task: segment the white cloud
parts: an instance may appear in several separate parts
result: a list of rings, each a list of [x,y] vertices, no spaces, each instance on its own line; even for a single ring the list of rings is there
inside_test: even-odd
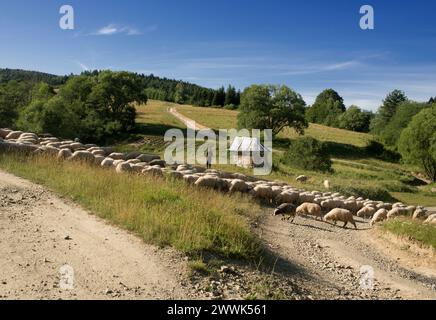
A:
[[[82,70],[83,71],[89,71],[90,69],[87,65],[80,62],[81,61],[76,61],[76,63]]]
[[[139,35],[156,31],[159,27],[156,25],[147,26],[144,30],[143,32],[135,28],[128,26],[121,26],[114,24],[110,24],[108,25],[103,27],[90,35],[99,36],[109,36],[118,34],[122,34],[130,36]]]

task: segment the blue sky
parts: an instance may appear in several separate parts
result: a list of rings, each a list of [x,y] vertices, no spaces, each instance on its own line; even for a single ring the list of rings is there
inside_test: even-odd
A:
[[[68,1],[46,0],[0,0],[0,67],[31,69],[58,74],[78,73],[87,69],[127,70],[185,80],[212,88],[232,84],[241,89],[253,83],[286,84],[302,94],[308,104],[312,103],[317,94],[325,88],[334,88],[343,96],[347,105],[356,104],[366,109],[375,110],[387,93],[396,88],[403,89],[411,99],[425,101],[436,94],[436,1],[429,0],[411,1],[380,0],[376,1],[339,0],[335,1],[287,0],[131,0],[118,1],[106,0],[72,0]],[[59,8],[66,3],[72,5],[75,11],[75,30],[66,31],[59,28]],[[373,5],[375,12],[375,30],[364,31],[359,28],[359,8],[365,4]]]

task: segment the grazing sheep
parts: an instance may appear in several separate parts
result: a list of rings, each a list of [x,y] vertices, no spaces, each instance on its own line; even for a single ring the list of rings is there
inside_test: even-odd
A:
[[[7,129],[0,129],[0,138],[5,139],[12,131],[13,130]]]
[[[259,199],[267,201],[269,204],[274,198],[274,194],[271,187],[267,185],[259,185],[252,189],[252,193],[254,197]]]
[[[183,178],[183,180],[189,184],[195,184],[200,177],[195,175],[184,175]]]
[[[172,170],[174,171],[171,171],[167,174],[171,177],[177,179],[183,179],[184,175],[182,172],[176,171]]]
[[[149,165],[154,166],[159,166],[163,168],[166,166],[166,162],[163,160],[157,159],[155,159],[151,161],[150,160]]]
[[[413,217],[411,217],[415,220],[422,219],[426,219],[428,214],[426,209],[421,208],[417,208],[413,214]]]
[[[348,223],[352,223],[357,231],[357,226],[354,220],[353,215],[349,210],[345,209],[335,208],[325,215],[323,219],[325,221],[333,221],[336,226],[337,221],[341,221],[344,222],[343,228],[345,228]]]
[[[80,149],[85,149],[84,145],[81,143],[79,142],[75,142],[70,144],[70,149],[73,149],[71,150],[76,151]],[[63,143],[60,142],[54,142],[60,145],[59,146]]]
[[[157,177],[161,177],[163,176],[163,172],[161,168],[159,167],[152,166],[143,170],[142,171],[143,174],[149,174]]]
[[[287,191],[283,191],[283,192],[279,194],[276,198],[276,202],[279,204],[288,203],[296,203],[299,199],[299,193],[295,192]]]
[[[427,219],[426,219],[424,223],[435,224],[436,224],[436,213],[432,213],[434,214],[429,215]]]
[[[111,158],[115,160],[123,160],[124,162],[125,158],[125,155],[122,153],[112,153],[108,156]]]
[[[12,140],[17,139],[24,133],[21,131],[12,131],[4,138],[7,140]]]
[[[137,151],[133,151],[131,152],[130,152],[125,155],[125,159],[128,160],[134,159],[141,155],[141,153]]]
[[[58,152],[57,159],[61,160],[64,160],[72,156],[72,151],[69,149],[62,149]]]
[[[388,215],[388,211],[385,209],[379,209],[374,215],[370,223],[370,224],[372,227],[375,223],[380,222],[386,220]]]
[[[301,203],[312,202],[314,201],[315,197],[316,196],[307,192],[304,192],[299,194],[299,200]]]
[[[142,162],[146,162],[148,163],[154,160],[159,160],[160,158],[159,156],[155,155],[146,154],[142,154],[136,157],[136,159],[138,159]]]
[[[394,207],[394,208],[390,210],[387,214],[387,218],[389,219],[404,215],[407,215],[408,211],[406,208],[402,207]]]
[[[304,175],[301,175],[297,177],[296,180],[298,182],[303,183],[307,182],[308,178],[308,177]]]
[[[367,206],[368,207],[364,207],[357,212],[357,216],[360,217],[367,219],[371,219],[374,215],[376,211],[377,210],[373,207]]]
[[[231,181],[229,189],[229,192],[233,193],[234,192],[238,192],[245,193],[249,191],[249,187],[247,183],[244,181],[239,179],[235,179]]]
[[[106,158],[101,162],[101,166],[104,167],[109,168],[107,167],[112,167],[114,162],[114,159],[108,157]]]
[[[97,156],[101,156],[105,157],[106,156],[106,152],[104,150],[100,149],[95,149],[91,151],[89,150],[91,149],[86,150],[89,151],[94,155]]]
[[[279,215],[283,215],[282,220],[288,219],[289,220],[290,220],[292,216],[292,221],[291,221],[292,223],[295,217],[296,207],[294,204],[290,203],[284,203],[275,209],[273,215],[275,216]],[[285,217],[288,216],[287,218]]]
[[[322,220],[321,208],[319,205],[312,203],[302,203],[296,210],[296,214],[298,215],[302,215],[302,214],[314,216],[317,218],[315,219],[321,218]]]
[[[89,162],[93,162],[95,161],[95,157],[94,156],[91,152],[85,151],[75,151],[72,155],[72,156],[67,159],[69,160],[78,161]]]
[[[116,167],[116,171],[118,174],[132,172],[132,169],[130,164],[126,162],[121,162],[123,163],[119,163]]]

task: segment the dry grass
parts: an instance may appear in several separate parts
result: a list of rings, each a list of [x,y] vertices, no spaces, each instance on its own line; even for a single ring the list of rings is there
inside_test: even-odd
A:
[[[246,196],[231,196],[208,190],[201,190],[186,185],[182,182],[137,175],[117,175],[114,171],[75,162],[58,162],[53,159],[40,157],[23,157],[3,153],[0,157],[0,168],[45,186],[58,193],[70,198],[99,216],[138,234],[146,241],[161,246],[172,246],[192,256],[197,256],[207,252],[233,258],[258,259],[260,252],[260,244],[250,231],[247,220],[260,214],[260,207],[255,206]]]

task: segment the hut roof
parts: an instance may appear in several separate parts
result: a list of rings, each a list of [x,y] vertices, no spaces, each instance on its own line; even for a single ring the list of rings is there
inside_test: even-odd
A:
[[[269,151],[269,149],[263,146],[258,138],[244,137],[235,137],[235,138],[232,143],[229,150],[233,152],[264,152]]]

